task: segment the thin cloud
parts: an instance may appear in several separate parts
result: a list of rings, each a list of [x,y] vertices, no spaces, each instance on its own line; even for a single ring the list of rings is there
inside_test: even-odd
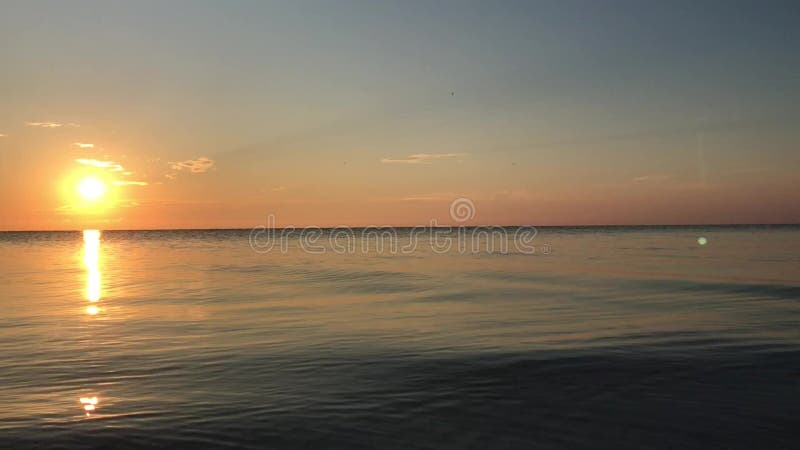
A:
[[[675,178],[671,175],[667,174],[646,174],[648,175],[639,176],[632,179],[633,182],[638,183],[662,183],[671,181]]]
[[[124,208],[134,208],[140,206],[140,203],[136,201],[130,200],[128,201],[119,201],[117,202],[117,206]]]
[[[115,162],[111,161],[102,161],[94,159],[87,159],[82,158],[78,159],[73,160],[79,164],[90,166],[98,168],[105,169],[111,172],[122,172],[125,170],[123,166]]]
[[[382,163],[390,164],[393,163],[416,164],[428,164],[437,159],[459,157],[468,155],[468,153],[450,153],[428,154],[423,153],[419,154],[412,154],[405,158],[385,158],[381,159]]]
[[[58,128],[64,126],[60,123],[52,122],[27,122],[26,125],[35,127],[46,128]]]
[[[178,162],[170,162],[172,170],[181,170],[186,169],[193,173],[202,173],[206,172],[214,166],[214,161],[206,157],[200,157],[200,158]]]
[[[400,198],[401,201],[420,202],[435,202],[447,200],[451,200],[458,196],[452,193],[432,193],[428,194],[423,194],[412,196],[404,197]]]
[[[635,177],[631,181],[643,187],[650,187],[668,189],[687,189],[691,190],[698,189],[705,189],[713,187],[713,185],[702,181],[695,181],[682,178],[669,174],[649,174],[641,176]]]
[[[770,170],[766,168],[762,168],[756,167],[757,168],[752,168],[738,169],[725,172],[725,174],[730,175],[747,175],[760,173],[769,172]]]
[[[3,138],[8,136],[4,134],[2,134],[0,133],[0,138]]]
[[[66,215],[76,215],[85,213],[81,209],[81,208],[72,204],[68,204],[59,206],[53,209],[56,213]],[[118,200],[113,202],[113,207],[128,208],[132,208],[140,206],[140,202],[135,201],[131,200]],[[111,221],[116,221],[116,219],[108,219]]]
[[[75,142],[73,145],[82,149],[89,149],[94,148],[94,144],[89,143]]]
[[[113,186],[114,185],[123,186],[146,186],[150,183],[142,181],[112,181]]]

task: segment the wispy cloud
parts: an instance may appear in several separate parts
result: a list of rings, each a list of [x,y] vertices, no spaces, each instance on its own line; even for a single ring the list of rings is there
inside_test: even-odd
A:
[[[75,146],[84,149],[89,149],[94,148],[94,144],[88,143],[76,142],[72,144]]]
[[[638,183],[662,183],[674,180],[674,176],[667,174],[646,174],[648,175],[639,176],[632,179],[633,182]]]
[[[385,158],[381,159],[381,163],[387,163],[422,164],[428,164],[437,159],[459,157],[468,155],[468,153],[447,153],[429,154],[421,153],[419,154],[413,154],[403,158]]]
[[[634,183],[643,188],[673,189],[686,190],[705,189],[712,188],[713,184],[698,180],[693,180],[680,177],[670,174],[649,174],[636,177],[631,180]]]
[[[105,170],[126,176],[129,176],[135,173],[131,171],[126,171],[122,165],[113,161],[105,161],[94,159],[81,158],[73,160],[79,164],[89,166]],[[115,180],[110,183],[117,186],[146,186],[150,184],[145,181],[121,180]]]
[[[56,122],[26,122],[26,125],[35,127],[46,128],[59,128],[64,126],[73,127],[80,127],[80,125],[76,123],[70,123],[64,124]]]
[[[748,175],[762,173],[769,172],[769,169],[761,167],[755,167],[751,168],[747,168],[731,170],[724,173],[730,175]]]
[[[450,193],[432,193],[428,194],[422,194],[404,197],[400,198],[400,201],[423,202],[436,202],[440,201],[451,200],[458,197],[456,194]]]
[[[7,135],[0,133],[0,138],[8,137],[7,136]]]
[[[128,185],[137,186],[144,186],[148,185],[148,182],[140,181],[112,181],[113,186],[114,185],[123,186],[130,186]]]
[[[206,157],[200,157],[193,160],[189,160],[178,162],[170,162],[172,169],[177,170],[181,170],[186,169],[193,173],[203,173],[211,169],[214,165],[214,161]]]
[[[115,162],[111,161],[102,161],[94,159],[87,159],[82,158],[78,159],[73,160],[79,164],[105,169],[112,172],[122,172],[125,170],[123,166]]]
[[[60,123],[52,122],[27,122],[26,125],[35,127],[48,128],[58,128],[64,126]]]

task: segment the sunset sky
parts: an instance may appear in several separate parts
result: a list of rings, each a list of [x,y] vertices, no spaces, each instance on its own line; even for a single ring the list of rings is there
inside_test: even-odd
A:
[[[800,215],[800,7],[797,2],[535,1],[502,2],[341,1],[307,2],[78,2],[4,1],[0,6],[0,230],[75,229],[89,226],[107,229],[251,227],[264,224],[267,214],[275,214],[278,225],[410,225],[450,222],[448,207],[455,198],[469,197],[478,209],[472,224],[530,225],[621,224],[799,223]],[[81,209],[75,190],[86,173],[103,180],[108,189],[103,207]]]

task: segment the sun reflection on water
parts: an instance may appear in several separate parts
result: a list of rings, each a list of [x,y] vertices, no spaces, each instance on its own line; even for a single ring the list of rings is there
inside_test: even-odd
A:
[[[91,417],[91,413],[95,411],[99,402],[96,396],[90,397],[81,397],[79,400],[87,417]]]
[[[83,230],[84,243],[83,250],[83,262],[86,268],[86,288],[85,295],[90,304],[86,309],[86,313],[93,316],[98,314],[100,310],[95,304],[101,297],[101,275],[99,267],[100,230]],[[96,395],[80,397],[79,401],[81,405],[86,417],[91,417],[98,407],[99,401]]]
[[[86,294],[87,299],[91,302],[97,302],[101,297],[101,276],[99,268],[100,230],[83,230],[84,244],[84,256],[83,261],[87,271]],[[86,311],[92,314],[96,314],[97,307],[93,313]]]

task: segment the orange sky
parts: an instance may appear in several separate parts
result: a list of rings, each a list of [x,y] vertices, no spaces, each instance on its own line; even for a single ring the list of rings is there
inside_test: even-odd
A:
[[[0,6],[3,75],[0,79],[0,230],[186,228],[248,228],[264,224],[267,214],[276,215],[279,226],[400,225],[449,224],[449,203],[461,197],[474,201],[477,215],[468,224],[534,225],[800,223],[800,157],[798,53],[788,43],[799,34],[791,21],[778,10],[721,8],[679,14],[671,8],[634,6],[624,11],[566,4],[494,6],[468,2],[454,9],[381,4],[367,9],[345,1],[340,7],[300,4],[239,4],[220,7],[195,3],[148,4],[19,3]],[[101,207],[78,207],[77,182],[87,174],[104,179],[110,189]],[[753,16],[768,27],[749,26]]]

